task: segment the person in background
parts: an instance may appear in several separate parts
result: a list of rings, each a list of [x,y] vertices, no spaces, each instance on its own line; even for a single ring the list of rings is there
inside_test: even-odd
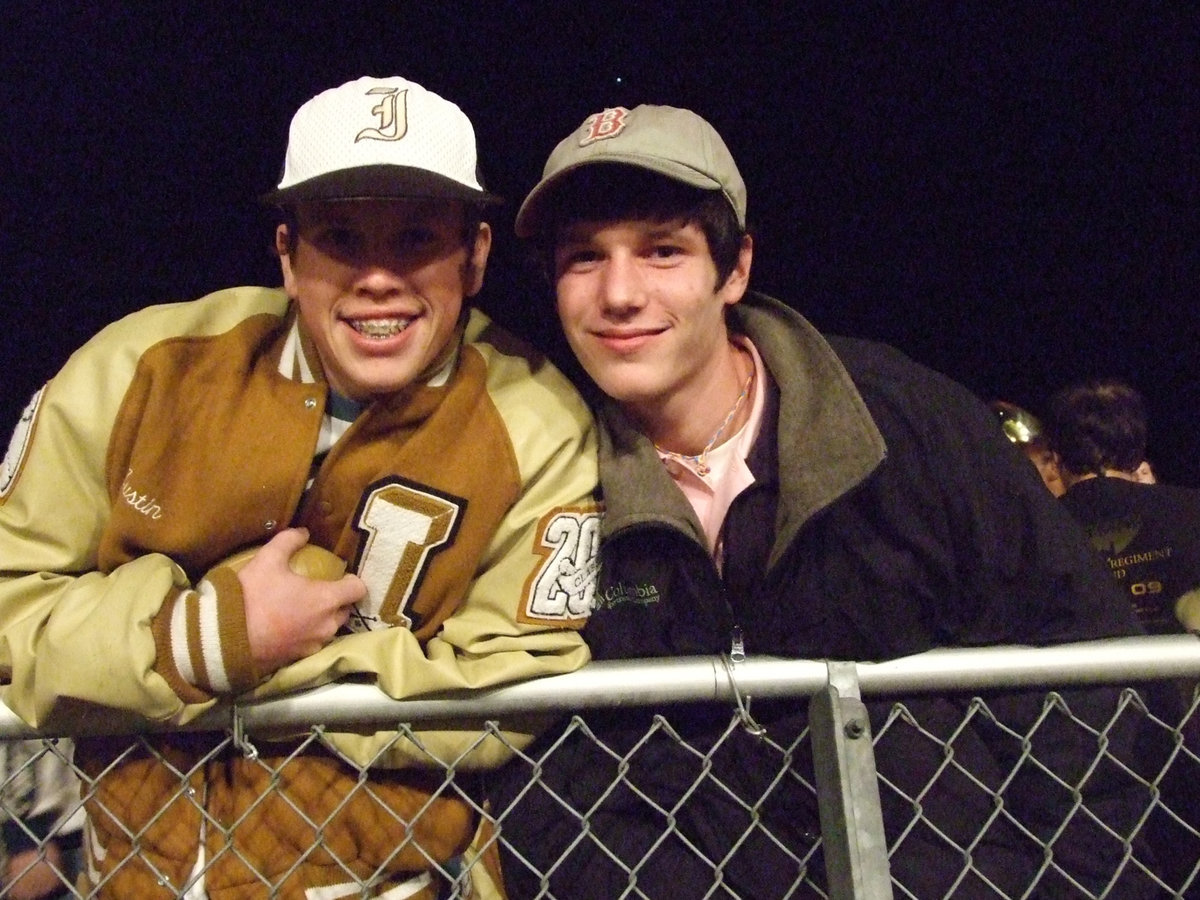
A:
[[[591,598],[596,548],[596,444],[592,416],[570,383],[541,356],[469,305],[482,286],[493,235],[484,213],[496,200],[478,180],[474,128],[459,107],[406,78],[360,78],[314,96],[292,118],[281,181],[264,199],[280,211],[275,237],[284,288],[240,287],[190,302],[146,308],[105,329],[76,353],[30,403],[0,469],[0,658],[4,702],[32,727],[67,728],[82,717],[185,724],[220,699],[272,697],[346,677],[369,681],[395,698],[478,687],[579,668],[589,657],[578,631]],[[128,737],[78,739],[75,760],[87,779],[85,880],[96,897],[441,897],[475,828],[475,814],[440,769],[493,765],[529,736],[501,740],[448,730],[424,735],[420,744],[389,731],[258,742],[254,755],[209,732],[169,731],[132,743]]]
[[[1148,422],[1144,398],[1133,385],[1113,377],[1075,382],[1054,392],[1047,402],[1046,431],[1058,453],[1065,492],[1060,501],[1077,521],[1147,632],[1158,635],[1200,630],[1200,491],[1156,482],[1147,460]],[[1147,825],[1175,882],[1193,876],[1195,833],[1200,829],[1200,795],[1196,790],[1200,769],[1193,763],[1200,751],[1200,722],[1193,713],[1179,727],[1185,749],[1161,777],[1156,775],[1162,750],[1151,747],[1142,761],[1143,770],[1157,781],[1171,814],[1155,809]],[[1194,677],[1173,683],[1184,711],[1194,707],[1197,685]],[[1180,718],[1168,713],[1160,715],[1166,722],[1180,722]]]
[[[1057,455],[1048,443],[1041,421],[1026,409],[1005,401],[995,400],[989,406],[997,414],[1004,434],[1014,445],[1021,449],[1034,465],[1047,488],[1053,496],[1060,497],[1065,491],[1059,471]]]
[[[557,145],[516,217],[516,229],[544,259],[567,342],[599,393],[603,502],[600,584],[585,635],[596,659],[722,655],[732,667],[747,654],[860,661],[889,659],[944,646],[1046,644],[1139,633],[1132,613],[1073,523],[1027,463],[997,436],[996,415],[964,387],[877,343],[821,335],[790,306],[748,289],[755,246],[747,228],[747,188],[725,143],[709,122],[685,108],[648,106],[607,108],[590,116]],[[660,710],[599,711],[546,734],[537,749],[487,777],[509,895],[584,898],[738,896],[769,900],[825,889],[803,701],[755,699],[747,728],[731,726],[730,711],[699,704]],[[988,715],[968,715],[965,698],[905,697],[910,716],[888,719],[891,702],[870,701],[893,878],[905,896],[1067,896],[1075,883],[1096,894],[1110,887],[1124,897],[1153,896],[1156,888],[1122,857],[1150,794],[1109,761],[1133,757],[1132,737],[1109,724],[1120,695],[1114,688],[1065,690],[1072,717],[1043,706],[1043,692],[1001,692],[987,697]],[[1081,722],[1108,730],[1105,754]],[[1036,724],[1036,737],[1024,750],[1019,738]]]
[[[1068,385],[1053,393],[1047,404],[1047,426],[1058,457],[1065,493],[1061,502],[1084,528],[1093,547],[1104,557],[1107,568],[1121,585],[1144,627],[1150,633],[1178,633],[1182,624],[1175,607],[1184,594],[1200,587],[1200,491],[1180,486],[1155,483],[1146,460],[1148,426],[1144,398],[1131,384],[1107,377]]]

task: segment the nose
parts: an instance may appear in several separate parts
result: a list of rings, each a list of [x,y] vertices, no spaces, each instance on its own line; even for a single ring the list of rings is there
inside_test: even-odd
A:
[[[356,281],[357,288],[360,292],[380,296],[390,294],[398,289],[403,280],[399,273],[389,266],[380,264],[372,264],[360,267]]]
[[[365,295],[380,298],[391,296],[403,288],[406,277],[406,270],[394,253],[378,251],[365,253],[356,261],[355,286],[358,292]]]
[[[642,275],[634,259],[629,254],[613,254],[605,261],[600,286],[600,300],[604,309],[611,314],[624,315],[639,309],[644,305],[645,287]]]

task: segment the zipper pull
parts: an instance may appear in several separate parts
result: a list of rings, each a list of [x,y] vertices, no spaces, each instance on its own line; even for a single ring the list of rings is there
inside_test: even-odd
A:
[[[732,637],[730,657],[731,661],[735,662],[742,662],[746,659],[744,641],[742,629],[735,625],[732,630]]]
[[[741,627],[734,625],[731,632],[731,649],[728,657],[722,657],[722,662],[732,687],[736,706],[736,714],[746,732],[755,737],[763,737],[766,733],[766,729],[757,722],[750,713],[751,696],[747,695],[743,696],[738,686],[734,672],[734,666],[746,659],[743,633]]]

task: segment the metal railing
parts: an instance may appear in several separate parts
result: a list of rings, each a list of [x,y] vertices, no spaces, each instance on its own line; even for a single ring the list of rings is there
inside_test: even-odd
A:
[[[78,824],[80,803],[96,806],[98,777],[73,765],[68,738],[129,733],[130,746],[153,756],[164,731],[211,734],[210,760],[227,753],[254,759],[258,743],[304,732],[293,753],[322,748],[328,732],[391,729],[420,747],[422,732],[451,721],[459,732],[472,722],[480,737],[508,741],[504,728],[514,718],[562,713],[567,736],[604,743],[588,724],[595,715],[649,707],[654,710],[653,739],[687,742],[671,724],[679,709],[699,703],[726,705],[729,725],[716,746],[695,751],[702,777],[728,792],[715,761],[727,736],[757,726],[753,713],[763,702],[811,697],[805,729],[791,744],[766,743],[779,767],[772,784],[796,786],[819,806],[820,832],[813,847],[790,847],[748,806],[750,818],[789,858],[796,879],[769,896],[860,898],[925,896],[895,868],[915,828],[939,829],[927,792],[951,777],[975,786],[992,810],[987,829],[1002,821],[1042,844],[1044,860],[1019,894],[1011,894],[977,862],[982,840],[939,834],[959,868],[938,896],[1058,896],[1051,884],[1070,884],[1080,897],[1185,896],[1200,889],[1200,823],[1169,785],[1199,772],[1194,692],[1167,716],[1147,697],[1147,686],[1200,680],[1200,641],[1193,635],[1108,640],[1043,648],[1013,647],[938,650],[888,662],[864,663],[751,658],[735,663],[724,657],[594,662],[579,672],[466,694],[397,701],[364,684],[335,684],[291,697],[217,707],[184,728],[149,723],[136,735],[125,724],[109,733],[99,716],[64,734],[35,733],[0,704],[0,741],[35,749],[0,782],[0,818],[35,847],[30,867],[49,859],[54,873],[67,870],[52,854],[52,843]],[[486,861],[482,851],[502,848],[506,872],[533,865],[520,846],[508,846],[504,824],[513,810],[491,808],[495,832],[480,831],[473,846],[450,860],[425,856],[439,886],[385,895],[386,867],[365,875],[344,863],[352,892],[309,896],[497,897],[491,878],[473,878]],[[79,782],[80,792],[48,835],[26,824],[30,813],[11,797],[27,767],[53,758]],[[1036,769],[1073,799],[1065,819],[1042,833],[1028,829],[1009,805],[1010,781]],[[735,883],[733,853],[718,859],[680,824],[680,807],[666,803],[655,847],[677,842],[713,873],[705,897],[758,896]],[[875,753],[886,750],[903,728],[927,739],[933,776],[925,785],[902,785],[876,765]],[[1065,833],[1084,821],[1111,839],[1112,859],[1099,882],[1077,877],[1060,859]],[[961,734],[980,723],[1012,745],[1011,769],[993,784],[972,773],[960,748]],[[1101,768],[1119,771],[1142,799],[1131,821],[1103,822],[1089,805],[1087,790]],[[1057,716],[1091,748],[1081,774],[1064,775],[1042,758],[1044,722]],[[590,808],[568,811],[576,832],[551,871],[533,871],[539,897],[567,897],[556,884],[569,877],[573,855],[591,837]],[[476,816],[485,814],[478,781],[455,760],[442,761],[432,794],[461,802]],[[1102,723],[1076,716],[1061,692],[1109,685],[1116,701]],[[529,783],[565,804],[541,775],[561,743],[530,747],[510,745]],[[650,857],[631,861],[609,848],[601,848],[625,879],[623,896],[647,897]],[[1038,715],[1016,729],[989,699],[1013,691],[1040,695]],[[956,697],[962,717],[950,730],[920,721],[922,697]],[[1121,736],[1138,730],[1156,735],[1162,756],[1151,763],[1122,755]],[[1168,866],[1146,844],[1156,827],[1181,849]],[[263,874],[262,896],[290,896],[292,869],[277,877]],[[210,855],[185,883],[162,876],[161,883],[181,897],[199,882]],[[316,843],[332,845],[333,819],[310,822]],[[185,796],[200,769],[180,770],[179,796]],[[604,748],[617,761],[617,780],[625,778],[631,756]],[[352,789],[368,791],[372,767],[366,765]],[[286,781],[281,770],[269,770],[266,779],[272,791]],[[63,896],[108,896],[72,884]],[[141,852],[143,834],[130,834],[131,858]],[[223,847],[235,855],[234,823]],[[898,807],[908,811],[901,828],[892,820]],[[231,827],[206,817],[207,829]],[[408,821],[396,840],[405,844]]]

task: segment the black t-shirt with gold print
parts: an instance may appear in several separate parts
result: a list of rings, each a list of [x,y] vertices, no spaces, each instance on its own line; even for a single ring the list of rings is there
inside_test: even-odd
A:
[[[1200,586],[1200,491],[1171,485],[1145,485],[1114,477],[1098,477],[1074,484],[1061,500],[1087,532],[1091,544],[1102,554],[1111,573],[1127,591],[1140,621],[1149,633],[1170,633],[1182,630],[1174,612],[1175,600],[1184,593]]]

